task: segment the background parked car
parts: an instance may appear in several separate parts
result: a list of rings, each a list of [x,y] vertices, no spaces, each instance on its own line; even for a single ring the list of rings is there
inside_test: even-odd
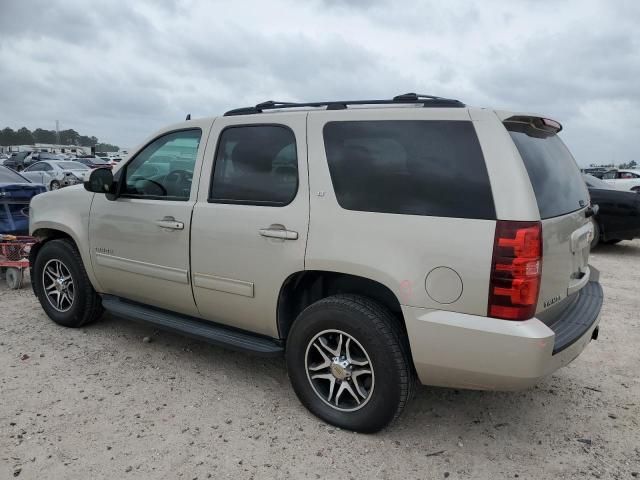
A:
[[[602,177],[603,181],[611,185],[615,188],[621,190],[631,190],[640,193],[640,170],[628,169],[616,169],[605,173]]]
[[[594,217],[594,238],[592,242],[592,249],[599,243],[614,244],[624,240],[630,240],[640,237],[640,195],[630,191],[621,191],[601,180],[585,173],[584,178],[588,188],[592,204],[599,206],[598,214]]]
[[[30,160],[26,160],[32,152],[30,151],[25,151],[21,152],[15,152],[11,153],[10,157],[5,161],[3,165],[16,171],[20,171],[28,166],[33,162]]]
[[[83,164],[92,169],[99,168],[107,168],[112,169],[113,165],[109,159],[106,160],[102,158],[96,157],[83,157],[81,158],[72,159],[75,161]]]
[[[87,166],[81,163],[73,161],[54,161],[48,160],[35,163],[23,171],[23,175],[33,182],[42,184],[51,190],[56,190],[62,187],[81,183],[87,179],[91,169]]]
[[[0,233],[4,234],[21,235],[26,235],[28,232],[28,209],[31,198],[36,195],[46,191],[46,187],[42,185],[31,183],[28,179],[16,172],[3,166],[0,166]]]

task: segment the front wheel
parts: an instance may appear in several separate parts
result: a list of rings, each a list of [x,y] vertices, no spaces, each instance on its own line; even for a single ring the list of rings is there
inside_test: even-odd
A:
[[[60,182],[57,180],[52,180],[50,184],[50,190],[55,190],[60,189]]]
[[[43,309],[54,322],[67,327],[79,327],[100,317],[103,311],[100,297],[95,291],[89,280],[80,256],[72,241],[65,239],[56,239],[45,243],[37,253],[32,272],[33,276],[32,281],[35,293]]]
[[[335,295],[316,302],[303,311],[295,321],[287,340],[286,357],[288,371],[294,390],[301,401],[310,411],[323,420],[339,427],[366,433],[375,432],[383,428],[401,413],[411,395],[415,380],[410,358],[407,339],[397,319],[385,307],[366,297],[355,295]]]

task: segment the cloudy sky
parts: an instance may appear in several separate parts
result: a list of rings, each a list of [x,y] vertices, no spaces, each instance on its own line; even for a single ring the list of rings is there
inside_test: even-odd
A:
[[[217,1],[41,0],[0,0],[0,127],[54,128],[56,118],[66,127],[127,148],[136,145],[157,128],[183,119],[188,111],[195,117],[217,115],[231,108],[268,100],[314,100],[388,97],[410,91],[457,98],[471,105],[544,113],[564,123],[564,139],[580,164],[640,160],[640,1],[532,1],[457,1],[309,0]]]

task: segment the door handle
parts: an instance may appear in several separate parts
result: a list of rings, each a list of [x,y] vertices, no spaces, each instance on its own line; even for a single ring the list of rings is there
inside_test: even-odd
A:
[[[274,238],[286,240],[298,240],[298,232],[285,229],[286,228],[279,228],[272,226],[269,228],[264,228],[259,230],[260,235],[264,237]]]
[[[160,227],[172,230],[184,230],[184,222],[176,221],[173,216],[165,216],[163,219],[155,221],[155,224]]]

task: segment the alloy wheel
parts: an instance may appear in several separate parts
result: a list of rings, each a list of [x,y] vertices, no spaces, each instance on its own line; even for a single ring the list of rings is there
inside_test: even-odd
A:
[[[314,336],[308,344],[305,355],[305,367],[308,379],[316,395],[332,408],[342,411],[354,411],[364,407],[371,398],[375,383],[375,377],[372,363],[364,347],[352,336],[340,330],[331,329],[323,331]]]
[[[42,275],[42,283],[46,297],[51,306],[59,312],[66,312],[73,306],[75,290],[73,279],[69,270],[60,260],[52,259],[45,264]]]

